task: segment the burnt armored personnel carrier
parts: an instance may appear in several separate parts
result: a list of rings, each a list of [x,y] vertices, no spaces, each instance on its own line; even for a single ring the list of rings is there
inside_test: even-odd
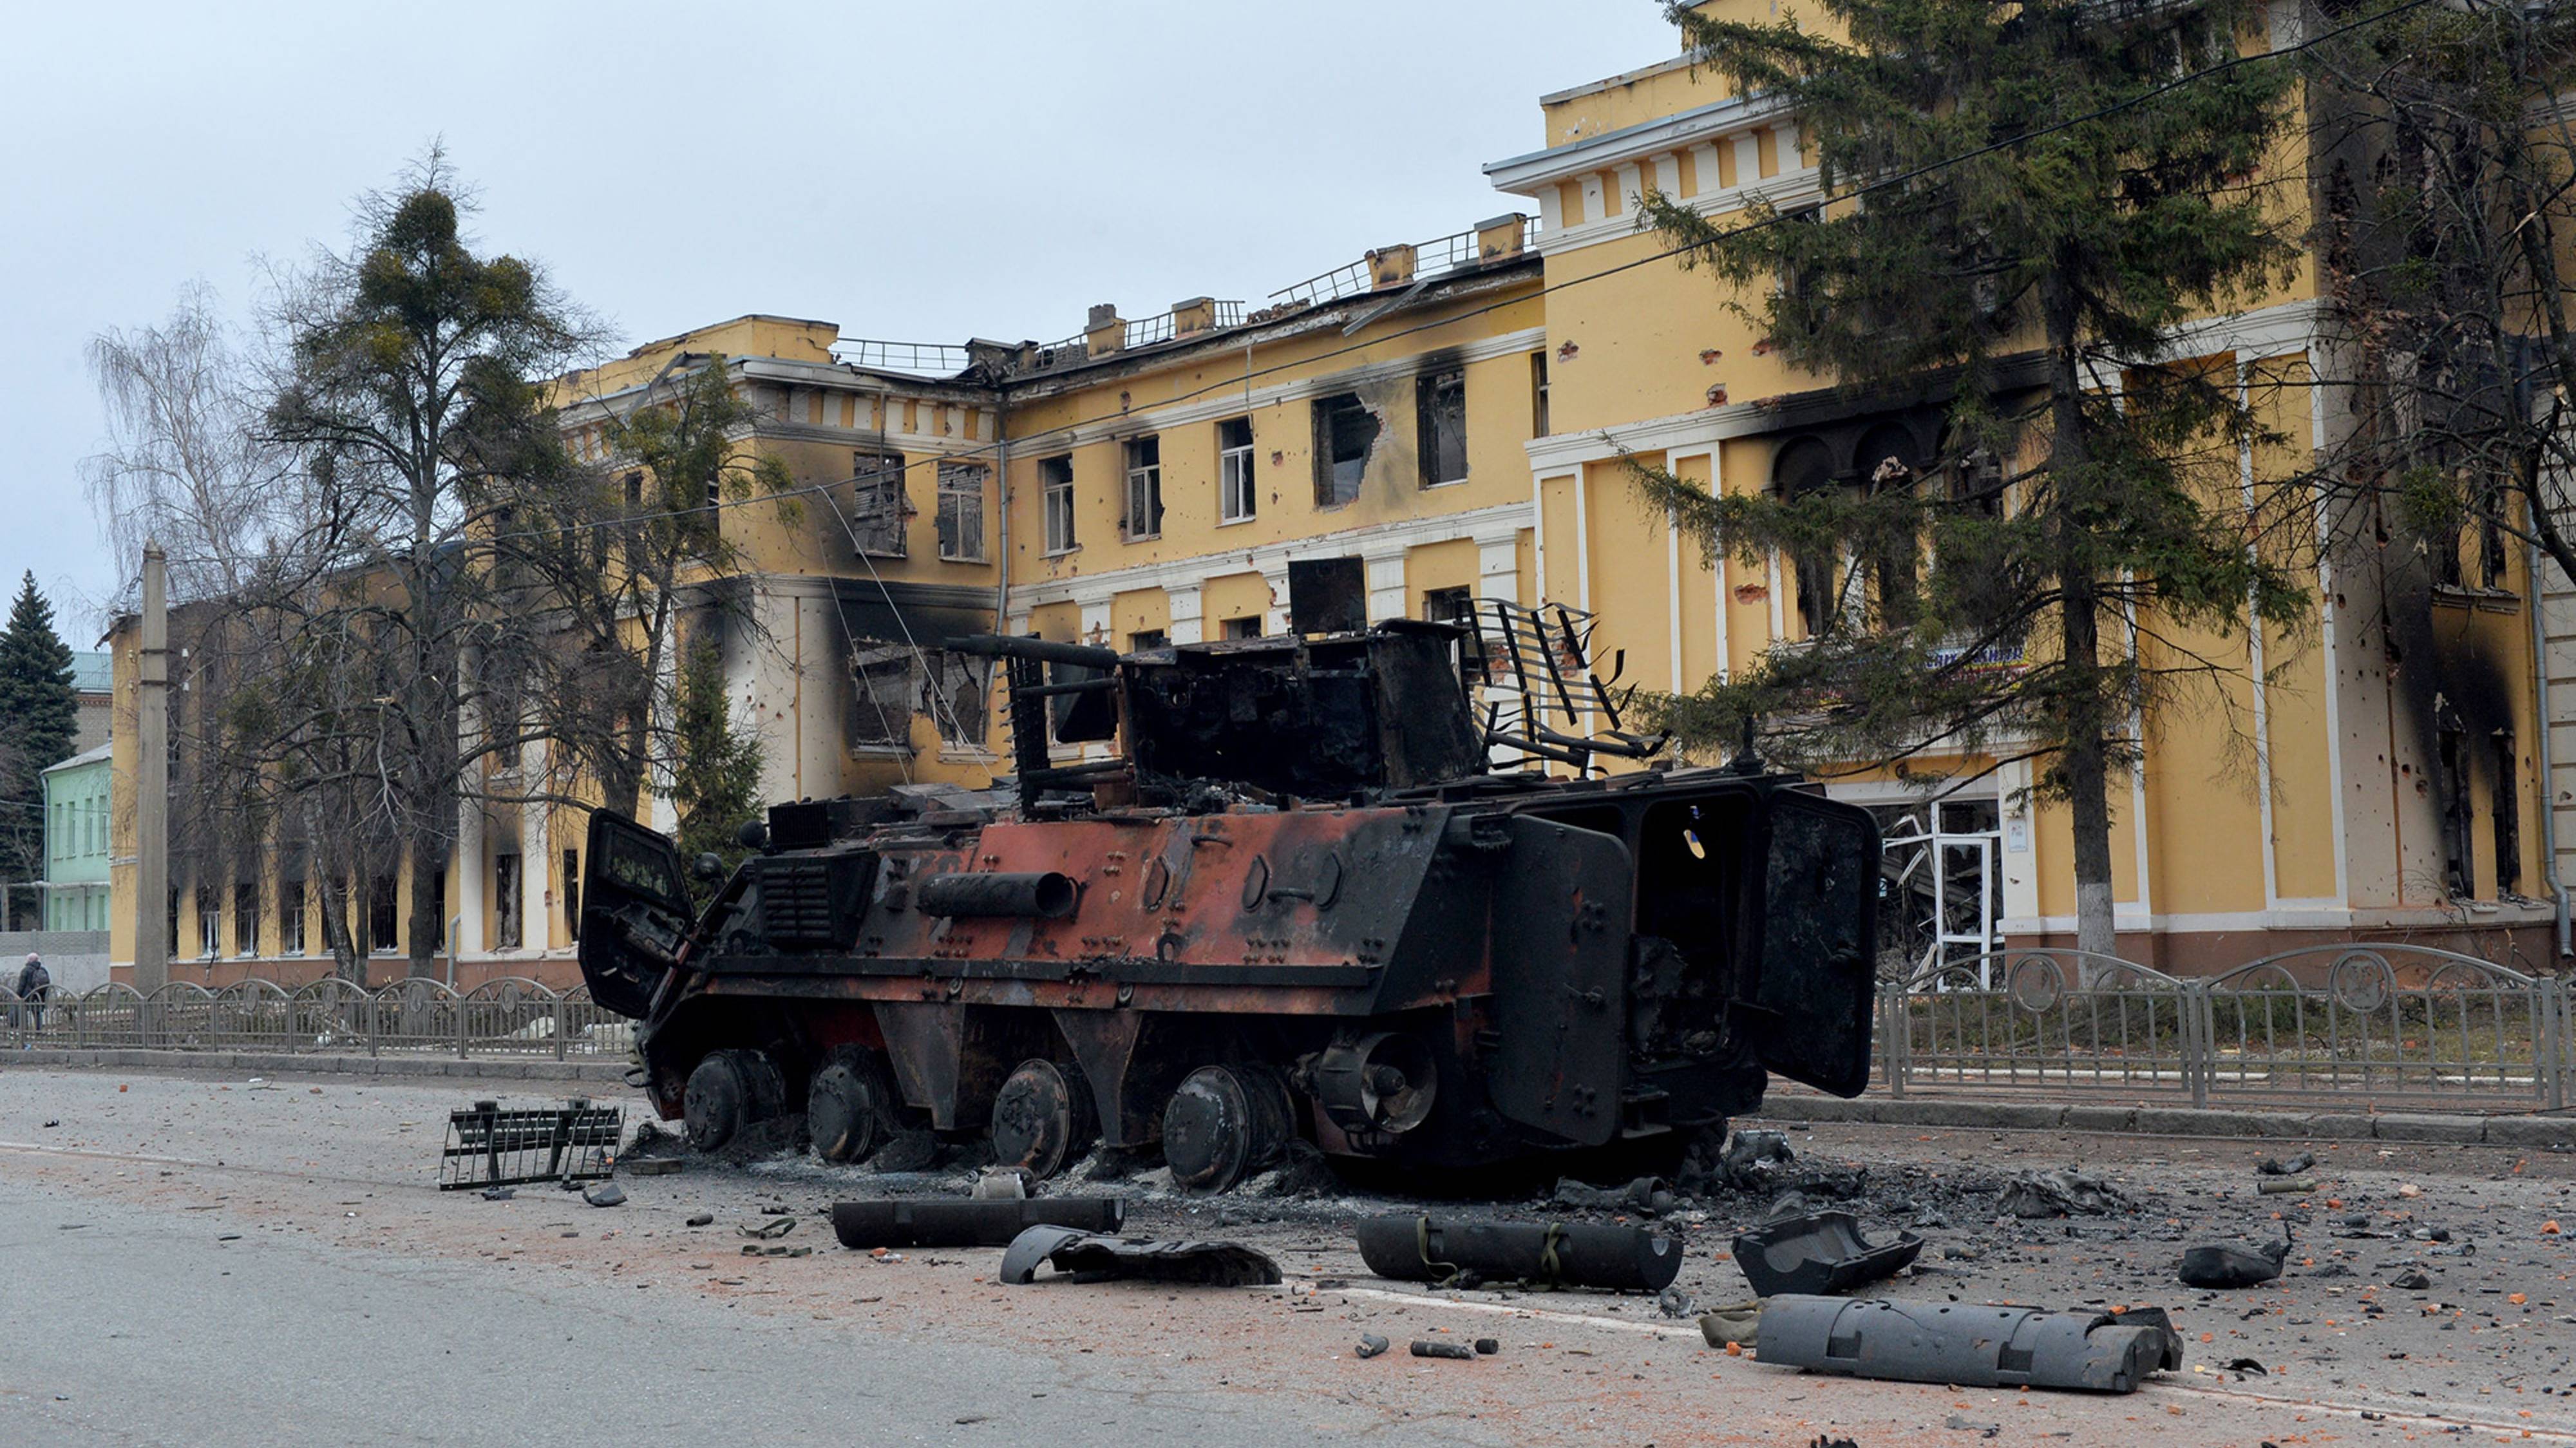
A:
[[[702,1150],[801,1115],[816,1153],[854,1162],[903,1134],[989,1135],[995,1156],[1044,1178],[1099,1145],[1159,1149],[1183,1185],[1221,1191],[1304,1137],[1336,1160],[1426,1172],[1625,1143],[1647,1156],[1761,1102],[1769,1071],[1845,1096],[1862,1090],[1869,1068],[1879,836],[1871,816],[1761,766],[1595,774],[1595,756],[1657,747],[1617,729],[1616,694],[1582,667],[1580,616],[1495,605],[1483,627],[1394,622],[1369,631],[1188,645],[1132,654],[1021,638],[971,641],[1007,667],[1017,770],[1013,793],[830,800],[773,807],[747,860],[698,912],[672,842],[612,813],[591,821],[579,959],[597,1001],[634,1019],[646,1090]],[[1496,754],[1572,766],[1578,779],[1496,771]],[[1517,699],[1478,715],[1474,692]]]

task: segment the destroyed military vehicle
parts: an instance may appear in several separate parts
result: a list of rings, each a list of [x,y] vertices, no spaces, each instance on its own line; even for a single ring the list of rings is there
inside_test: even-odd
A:
[[[1758,1105],[1769,1072],[1849,1097],[1869,1074],[1880,840],[1872,816],[1744,756],[1731,766],[1601,772],[1601,757],[1660,754],[1662,741],[1619,730],[1620,692],[1583,664],[1584,616],[1494,602],[1471,624],[1406,622],[1131,652],[1015,637],[947,642],[1003,661],[1017,775],[991,793],[936,790],[778,805],[744,833],[754,852],[699,910],[672,841],[609,812],[592,817],[578,955],[596,1001],[635,1020],[642,1086],[700,1150],[802,1127],[823,1159],[857,1162],[899,1138],[989,1139],[995,1158],[1044,1179],[1100,1147],[1159,1151],[1186,1188],[1223,1191],[1304,1138],[1336,1162],[1393,1175],[1446,1173],[1592,1149],[1672,1160],[1689,1134]]]

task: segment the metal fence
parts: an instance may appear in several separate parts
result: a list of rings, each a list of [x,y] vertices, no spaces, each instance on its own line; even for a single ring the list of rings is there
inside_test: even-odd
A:
[[[32,1002],[0,988],[0,1045],[21,1046],[241,1050],[340,1055],[428,1054],[568,1060],[626,1056],[632,1047],[632,1024],[594,1002],[585,984],[560,993],[523,977],[497,980],[460,992],[434,980],[404,980],[370,991],[336,977],[291,990],[265,980],[246,980],[214,991],[187,981],[171,983],[147,995],[121,982]]]
[[[2006,950],[1935,966],[1881,987],[1878,1026],[1879,1069],[1886,1089],[1899,1096],[1918,1089],[2093,1089],[2188,1098],[2191,1104],[2367,1095],[2371,1101],[2501,1110],[2563,1109],[2575,1059],[2567,981],[2525,974],[2465,955],[2421,946],[2371,943],[2313,946],[2266,956],[2211,977],[2178,977],[2115,958],[2062,949]]]

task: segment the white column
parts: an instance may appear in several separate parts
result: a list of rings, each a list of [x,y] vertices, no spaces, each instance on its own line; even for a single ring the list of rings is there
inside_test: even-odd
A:
[[[1206,638],[1202,584],[1175,585],[1167,589],[1169,619],[1166,636],[1174,644],[1200,643]]]
[[[1736,134],[1732,139],[1735,153],[1737,187],[1748,187],[1757,183],[1761,176],[1757,138],[1752,131]]]
[[[1654,158],[1656,188],[1668,198],[1677,199],[1681,196],[1681,187],[1678,154],[1667,153]]]
[[[1368,620],[1373,623],[1392,618],[1409,617],[1409,601],[1406,581],[1405,554],[1398,553],[1365,557]]]
[[[1506,534],[1498,538],[1478,538],[1478,575],[1476,595],[1479,599],[1500,599],[1518,603],[1518,547],[1516,534]]]
[[[1585,223],[1600,222],[1611,214],[1604,199],[1604,187],[1602,179],[1598,173],[1587,173],[1581,179],[1580,183],[1585,211]]]
[[[1723,180],[1718,152],[1713,144],[1701,143],[1689,148],[1694,163],[1695,181],[1694,196],[1705,196],[1723,189]]]
[[[457,917],[453,951],[461,958],[483,955],[487,947],[483,930],[485,882],[490,865],[487,855],[483,801],[471,798],[460,801],[454,864],[455,889],[449,906]]]
[[[1633,163],[1617,167],[1614,174],[1616,194],[1613,200],[1618,213],[1627,214],[1635,209],[1636,199],[1644,189],[1641,167]]]
[[[532,951],[546,951],[551,944],[555,895],[550,885],[552,874],[548,824],[550,807],[539,802],[521,805],[521,945]],[[545,742],[528,743],[523,754],[523,777],[536,780],[545,778]]]

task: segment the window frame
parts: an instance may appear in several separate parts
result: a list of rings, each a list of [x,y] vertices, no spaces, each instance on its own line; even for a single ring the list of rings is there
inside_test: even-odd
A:
[[[1219,420],[1215,425],[1218,445],[1219,526],[1228,526],[1255,521],[1258,516],[1256,436],[1249,416]],[[1230,429],[1240,428],[1241,442],[1230,441]]]
[[[252,959],[260,955],[258,936],[263,892],[256,881],[236,882],[233,890],[231,904],[233,917],[232,932],[235,958]]]
[[[1038,463],[1042,511],[1044,556],[1055,557],[1077,551],[1080,546],[1077,527],[1074,462],[1071,452],[1040,459]]]
[[[1455,365],[1422,373],[1416,378],[1417,464],[1419,486],[1425,490],[1459,485],[1469,481],[1465,366]],[[1443,477],[1436,475],[1446,470],[1440,466],[1440,416],[1451,409],[1442,399],[1454,399],[1455,476]]]
[[[524,948],[524,855],[516,850],[494,853],[494,949],[515,950]]]
[[[307,948],[307,913],[309,909],[309,886],[304,878],[281,880],[279,888],[280,957],[297,958],[305,955]],[[291,899],[294,908],[287,908]]]
[[[983,463],[954,459],[941,459],[936,466],[936,530],[939,561],[980,564],[988,561],[985,543],[985,498],[991,469]]]
[[[914,515],[908,499],[908,462],[903,453],[888,449],[852,449],[853,465],[850,481],[851,499],[846,528],[854,553],[867,557],[902,559],[909,557],[909,519]],[[884,545],[890,540],[891,546],[869,546],[871,541]],[[870,494],[878,495],[875,505],[870,504]]]
[[[1322,509],[1336,509],[1356,502],[1365,484],[1367,464],[1383,434],[1384,422],[1355,391],[1316,396],[1310,403],[1314,448],[1315,505]],[[1366,421],[1369,429],[1355,459],[1343,459],[1339,455],[1343,419],[1355,416]],[[1357,463],[1346,496],[1343,489],[1341,471],[1346,462]]]
[[[1123,541],[1131,543],[1160,539],[1163,512],[1159,434],[1149,433],[1127,439],[1122,446],[1123,477],[1121,535]],[[1136,525],[1140,502],[1151,515],[1148,526],[1141,529]]]

